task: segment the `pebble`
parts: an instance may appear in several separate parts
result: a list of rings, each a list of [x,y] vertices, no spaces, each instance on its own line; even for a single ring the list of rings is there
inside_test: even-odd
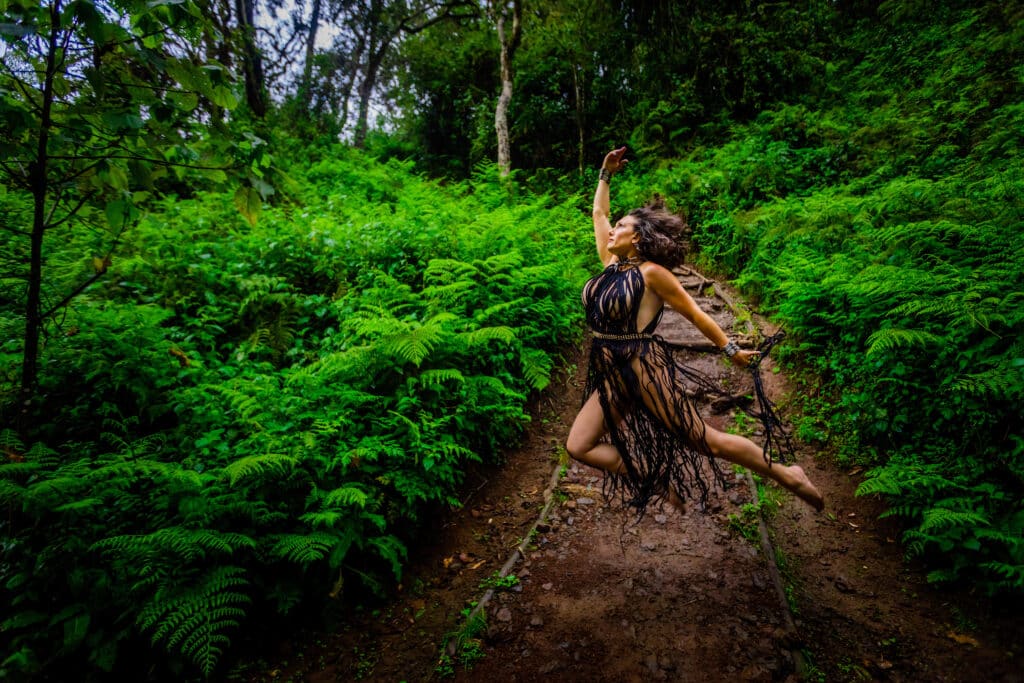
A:
[[[512,614],[510,608],[504,607],[497,612],[496,617],[498,621],[505,622],[510,622],[512,619]]]
[[[538,616],[533,616],[530,621],[530,625],[535,628],[543,626],[544,622],[542,618]]]
[[[576,504],[585,506],[594,504],[594,499],[587,497],[581,497],[576,499]]]
[[[657,523],[660,524],[665,524],[667,521],[667,516],[663,514],[657,514],[654,518]]]
[[[549,582],[542,585],[542,589],[546,591],[550,591],[553,587],[553,583]]]

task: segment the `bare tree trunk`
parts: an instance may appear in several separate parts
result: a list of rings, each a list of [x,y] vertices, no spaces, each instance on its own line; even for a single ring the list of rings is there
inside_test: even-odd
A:
[[[299,98],[303,105],[303,110],[308,112],[312,98],[312,79],[313,63],[315,55],[315,46],[321,14],[322,0],[314,0],[309,30],[307,36],[305,60],[302,80],[300,86]]]
[[[247,104],[254,114],[261,119],[265,116],[267,106],[265,80],[260,54],[255,39],[254,10],[255,0],[235,0],[237,19],[241,35],[243,51],[243,67]]]
[[[358,107],[358,115],[353,138],[353,145],[357,148],[363,148],[368,131],[368,114],[370,99],[374,90],[384,56],[387,48],[387,44],[381,44],[377,50],[371,51],[368,57],[365,76],[358,89],[359,102]]]
[[[579,75],[580,68],[578,64],[573,64],[572,69],[575,99],[576,120],[578,135],[578,170],[581,177],[584,173],[585,145],[584,108],[585,108],[583,88]]]
[[[512,60],[521,36],[521,0],[513,0],[512,29],[510,36],[506,36],[505,25],[505,6],[498,7],[492,6],[495,17],[500,47],[501,90],[495,112],[495,126],[497,137],[498,157],[497,161],[501,177],[507,177],[511,170],[510,146],[508,120],[507,114],[513,91],[513,83]]]
[[[49,40],[42,94],[42,108],[36,158],[31,164],[29,178],[33,200],[33,223],[30,241],[30,266],[25,309],[25,332],[21,384],[23,401],[29,401],[37,383],[39,346],[43,321],[41,308],[42,256],[43,237],[46,225],[45,203],[47,191],[49,129],[52,123],[51,116],[54,93],[53,87],[58,51],[58,35],[60,24],[61,2],[56,0],[50,8],[51,15]]]
[[[353,89],[358,72],[358,66],[361,62],[365,44],[364,40],[360,38],[357,44],[357,48],[352,54],[350,58],[350,68],[347,69],[347,77],[343,86],[343,94],[341,102],[341,110],[338,118],[343,128],[347,125],[349,116],[350,104]]]

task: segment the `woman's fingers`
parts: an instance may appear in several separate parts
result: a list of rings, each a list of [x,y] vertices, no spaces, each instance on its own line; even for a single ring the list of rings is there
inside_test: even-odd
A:
[[[613,172],[628,162],[623,158],[627,149],[625,146],[611,151],[606,155],[603,167]]]

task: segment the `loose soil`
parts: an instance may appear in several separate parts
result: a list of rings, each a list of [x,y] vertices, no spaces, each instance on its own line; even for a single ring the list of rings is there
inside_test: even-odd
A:
[[[533,425],[519,447],[506,454],[500,467],[471,472],[461,508],[438,520],[433,534],[415,550],[398,596],[378,609],[346,613],[345,627],[333,632],[295,634],[257,664],[231,675],[235,681],[486,681],[493,683],[557,679],[571,681],[1024,681],[1019,616],[969,593],[935,589],[925,581],[922,569],[904,561],[897,527],[877,517],[884,509],[877,500],[854,497],[862,473],[838,469],[824,455],[798,444],[797,460],[826,497],[826,511],[819,513],[780,490],[761,496],[771,542],[763,548],[751,510],[754,495],[744,475],[729,470],[736,484],[712,494],[708,510],[651,509],[641,521],[619,501],[603,498],[601,472],[566,460],[563,445],[582,398],[584,354],[533,404]],[[743,394],[750,384],[749,374],[726,366],[718,355],[682,350],[683,359]],[[740,336],[749,329],[735,323],[728,291],[718,284],[696,299],[725,328]],[[669,313],[658,332],[678,345],[698,347],[704,342],[688,323]],[[768,359],[761,370],[770,394],[783,407],[792,389]],[[732,415],[703,407],[705,419],[719,430],[733,427]],[[480,621],[466,621],[473,607],[490,593]],[[780,567],[785,598],[772,581],[776,565]],[[685,286],[696,293],[701,278],[682,277]]]

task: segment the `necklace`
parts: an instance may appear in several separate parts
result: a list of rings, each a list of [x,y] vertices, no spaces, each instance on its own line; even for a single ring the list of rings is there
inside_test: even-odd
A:
[[[614,264],[619,269],[630,267],[637,266],[643,262],[643,259],[638,256],[634,257],[622,258]]]

